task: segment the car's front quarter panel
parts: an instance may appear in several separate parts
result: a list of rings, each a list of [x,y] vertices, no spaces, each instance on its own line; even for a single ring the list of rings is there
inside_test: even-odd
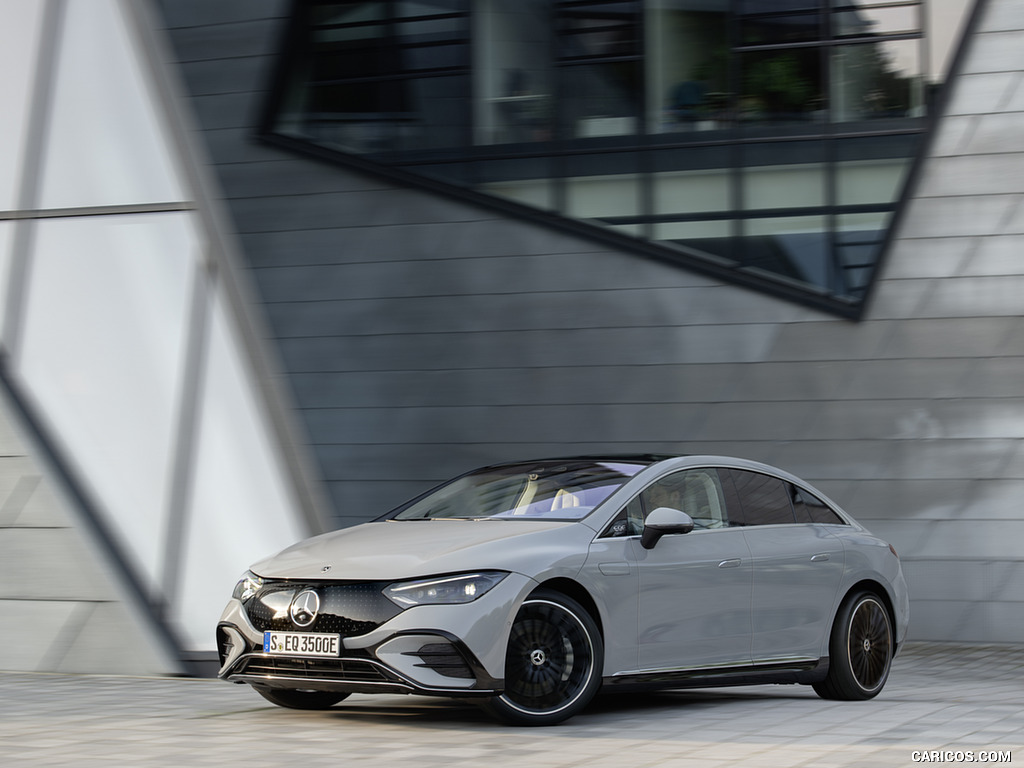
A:
[[[485,594],[472,602],[452,605],[422,605],[409,607],[373,631],[363,635],[343,639],[345,649],[368,649],[385,663],[395,667],[397,657],[393,654],[401,652],[398,645],[387,645],[396,636],[413,635],[430,635],[454,637],[463,643],[492,679],[501,680],[504,676],[505,651],[512,622],[518,607],[537,586],[537,581],[519,573],[511,573]],[[435,679],[429,676],[424,682]]]

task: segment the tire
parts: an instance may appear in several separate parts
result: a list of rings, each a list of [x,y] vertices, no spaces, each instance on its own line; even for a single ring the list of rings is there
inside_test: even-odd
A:
[[[538,591],[529,597],[520,608],[512,625],[506,655],[504,693],[483,703],[483,707],[494,716],[508,724],[532,726],[553,725],[564,721],[583,710],[601,687],[603,666],[603,642],[595,621],[585,609],[569,597],[556,592]]]
[[[829,648],[829,668],[826,678],[813,686],[816,693],[824,699],[841,700],[866,700],[874,697],[883,689],[888,676],[893,656],[893,635],[890,615],[884,603],[874,592],[860,592],[850,597],[843,605],[837,615],[831,634]]]
[[[252,686],[256,691],[267,700],[279,706],[292,709],[309,710],[325,710],[348,697],[350,693],[297,690],[262,687]]]

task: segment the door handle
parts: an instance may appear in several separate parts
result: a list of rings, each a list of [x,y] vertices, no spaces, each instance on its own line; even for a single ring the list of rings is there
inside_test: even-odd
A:
[[[822,562],[830,560],[830,555],[827,553],[823,553],[819,554],[811,556],[811,562]]]
[[[740,558],[734,558],[721,561],[718,566],[720,568],[731,568],[738,567],[741,562]]]

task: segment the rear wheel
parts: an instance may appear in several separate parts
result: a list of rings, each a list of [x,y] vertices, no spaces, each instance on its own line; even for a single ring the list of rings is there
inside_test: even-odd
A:
[[[587,705],[600,687],[603,664],[603,642],[595,622],[588,612],[574,600],[557,592],[539,591],[527,599],[518,612],[512,626],[506,656],[504,693],[483,703],[486,709],[501,720],[516,725],[552,725],[572,717]]]
[[[854,595],[844,603],[836,618],[830,640],[830,664],[826,679],[814,685],[814,689],[821,698],[843,700],[863,700],[873,698],[881,691],[888,677],[893,655],[892,625],[887,608],[875,593],[862,592]]]
[[[306,710],[320,710],[327,709],[348,697],[349,693],[270,688],[253,686],[256,691],[267,700],[281,707]]]

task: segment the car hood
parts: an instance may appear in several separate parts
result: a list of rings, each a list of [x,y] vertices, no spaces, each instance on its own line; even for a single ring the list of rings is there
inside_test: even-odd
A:
[[[313,579],[386,581],[485,568],[518,572],[531,577],[575,573],[582,565],[596,531],[579,522],[484,520],[411,520],[373,522],[324,534],[298,543],[252,566],[252,571],[261,577],[273,579]]]

